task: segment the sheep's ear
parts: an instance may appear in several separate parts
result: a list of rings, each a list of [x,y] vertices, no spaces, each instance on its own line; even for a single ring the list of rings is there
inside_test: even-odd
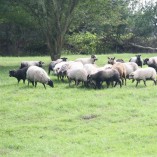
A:
[[[107,58],[110,59],[110,57]]]
[[[115,57],[113,57],[113,60],[115,60]]]

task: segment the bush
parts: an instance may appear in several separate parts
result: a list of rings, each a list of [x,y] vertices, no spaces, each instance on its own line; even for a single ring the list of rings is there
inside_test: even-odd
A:
[[[66,43],[69,43],[67,44],[66,44],[66,48],[72,52],[73,53],[87,54],[91,54],[96,53],[96,49],[98,40],[98,38],[96,34],[93,34],[89,32],[84,32],[86,33],[73,33],[72,35],[68,35],[66,38]]]

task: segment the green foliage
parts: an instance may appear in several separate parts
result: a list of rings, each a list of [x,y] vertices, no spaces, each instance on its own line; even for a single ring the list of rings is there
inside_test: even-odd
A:
[[[19,67],[21,60],[41,60],[45,62],[45,68],[47,71],[47,67],[51,59],[47,56],[45,57],[0,57],[0,97],[1,101],[0,106],[0,156],[5,157],[51,157],[55,156],[74,157],[98,157],[96,156],[103,157],[130,157],[137,156],[141,157],[146,156],[156,156],[157,152],[156,132],[157,128],[157,103],[157,95],[156,88],[151,81],[147,81],[147,87],[145,87],[142,81],[136,89],[135,84],[130,81],[132,80],[127,80],[127,85],[121,88],[117,87],[107,89],[104,82],[104,89],[99,90],[87,89],[81,86],[75,87],[76,86],[69,87],[67,81],[63,82],[57,80],[56,76],[50,75],[50,76],[54,81],[54,88],[49,87],[45,90],[42,84],[38,84],[37,88],[29,87],[25,84],[21,82],[17,85],[17,80],[8,76],[8,71],[11,69],[16,69]],[[97,65],[102,66],[106,63],[108,55],[98,55]],[[130,57],[136,54],[111,54],[117,58],[121,58],[128,62]],[[68,55],[68,60],[73,60],[80,57],[88,57],[89,55],[85,56],[81,55]],[[157,54],[142,54],[143,58],[154,56]]]
[[[71,35],[67,36],[67,43],[71,45],[73,47],[74,47],[72,51],[73,51],[75,50],[76,51],[71,53],[77,53],[90,54],[96,53],[96,48],[98,40],[98,38],[96,34],[93,34],[89,32],[84,32],[86,33],[81,32],[79,33],[75,33]]]
[[[132,29],[135,36],[140,37],[145,37],[156,36],[157,34],[156,23],[157,11],[156,7],[157,9],[157,3],[154,4],[156,5],[152,4],[146,6],[148,7],[144,7],[140,9],[142,10],[139,10],[133,14],[132,18],[129,20],[131,20],[130,23],[130,28],[132,25]]]

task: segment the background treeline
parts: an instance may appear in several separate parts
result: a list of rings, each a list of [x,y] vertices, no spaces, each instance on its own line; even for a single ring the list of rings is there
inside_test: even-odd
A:
[[[128,52],[157,52],[157,3],[150,2],[145,5],[139,4],[139,2],[135,0],[85,0],[87,1],[79,0],[6,0],[0,0],[0,56],[7,56],[40,55],[50,55],[52,60],[60,57],[61,53],[84,54],[90,54],[92,53],[103,54],[115,52],[119,53]]]

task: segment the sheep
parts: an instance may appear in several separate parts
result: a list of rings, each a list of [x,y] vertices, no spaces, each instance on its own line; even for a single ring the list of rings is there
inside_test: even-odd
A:
[[[129,75],[129,79],[132,79],[137,81],[136,86],[137,88],[137,86],[141,79],[142,80],[143,80],[145,87],[146,85],[146,80],[153,80],[155,85],[156,85],[156,73],[155,69],[151,67],[146,67],[148,68],[140,68],[130,74]]]
[[[125,66],[126,70],[126,78],[129,78],[129,74],[135,71],[139,68],[137,64],[133,62],[126,62],[122,64]]]
[[[14,77],[17,78],[19,84],[20,80],[23,80],[23,83],[25,83],[26,77],[26,72],[28,68],[29,67],[24,67],[24,68],[16,70],[11,70],[9,71],[9,75],[10,77]]]
[[[130,73],[138,69],[139,68],[137,64],[133,62],[123,62],[125,63],[121,63],[124,67],[126,72],[125,76],[127,77],[125,78],[128,78]],[[115,57],[111,58],[108,57],[108,63],[113,65],[114,64],[119,62],[116,62]],[[126,85],[126,82],[125,83]]]
[[[148,58],[144,59],[143,65],[149,65],[147,66],[154,68],[157,72],[157,57],[150,57],[152,58]]]
[[[49,64],[48,69],[48,73],[50,76],[50,71],[53,71],[54,68],[56,64],[57,64],[64,61],[65,63],[67,60],[67,58],[65,57],[58,59],[55,61],[53,61]]]
[[[135,63],[142,68],[143,63],[143,59],[142,59],[140,54],[138,54],[134,57],[130,57],[132,58],[128,61],[130,62],[134,62]]]
[[[58,81],[59,79],[63,80],[64,76],[64,74],[63,76],[61,72],[60,71],[61,67],[66,64],[68,63],[64,61],[61,62],[55,65],[54,69],[53,67],[54,74],[58,77]]]
[[[68,69],[67,72],[67,76],[69,83],[69,87],[71,85],[71,81],[74,80],[75,81],[75,85],[77,85],[78,87],[80,81],[81,82],[85,84],[83,85],[87,85],[87,70],[86,72],[85,68],[71,68],[73,69]]]
[[[43,66],[44,62],[40,61],[22,61],[21,64],[20,69],[22,69],[24,67],[36,66],[41,67]]]
[[[79,58],[74,61],[78,62],[82,62],[82,64],[94,64],[96,60],[98,60],[96,56],[95,55],[91,55],[91,57],[89,58]]]
[[[116,82],[115,85],[116,86],[118,82],[120,84],[120,88],[122,86],[121,79],[120,81],[120,76],[119,72],[115,69],[105,69],[107,70],[98,71],[97,73],[93,74],[87,76],[87,81],[90,82],[95,81],[96,83],[95,88],[99,88],[99,90],[102,86],[102,84],[105,80],[106,81],[107,87],[108,88],[110,84],[110,82],[116,81],[114,82]]]
[[[30,66],[27,71],[26,76],[26,77],[28,80],[28,85],[29,87],[29,82],[32,82],[33,86],[35,85],[35,87],[37,86],[37,82],[38,82],[42,83],[45,89],[46,89],[46,88],[45,84],[50,85],[48,86],[54,87],[53,82],[48,75],[45,70],[40,67],[34,66]]]
[[[71,69],[78,69],[83,68],[83,64],[81,62],[70,61],[66,62],[66,63],[61,65],[56,72],[58,79],[60,78],[63,82],[64,80],[64,79],[67,75],[67,71]]]
[[[121,81],[122,79],[122,83],[123,85],[125,80],[125,86],[126,84],[126,77],[127,73],[126,75],[126,69],[124,64],[120,62],[117,62],[115,59],[115,57],[112,58],[108,57],[108,64],[111,64],[112,66],[112,68],[116,69],[116,71],[117,69],[120,75]]]

